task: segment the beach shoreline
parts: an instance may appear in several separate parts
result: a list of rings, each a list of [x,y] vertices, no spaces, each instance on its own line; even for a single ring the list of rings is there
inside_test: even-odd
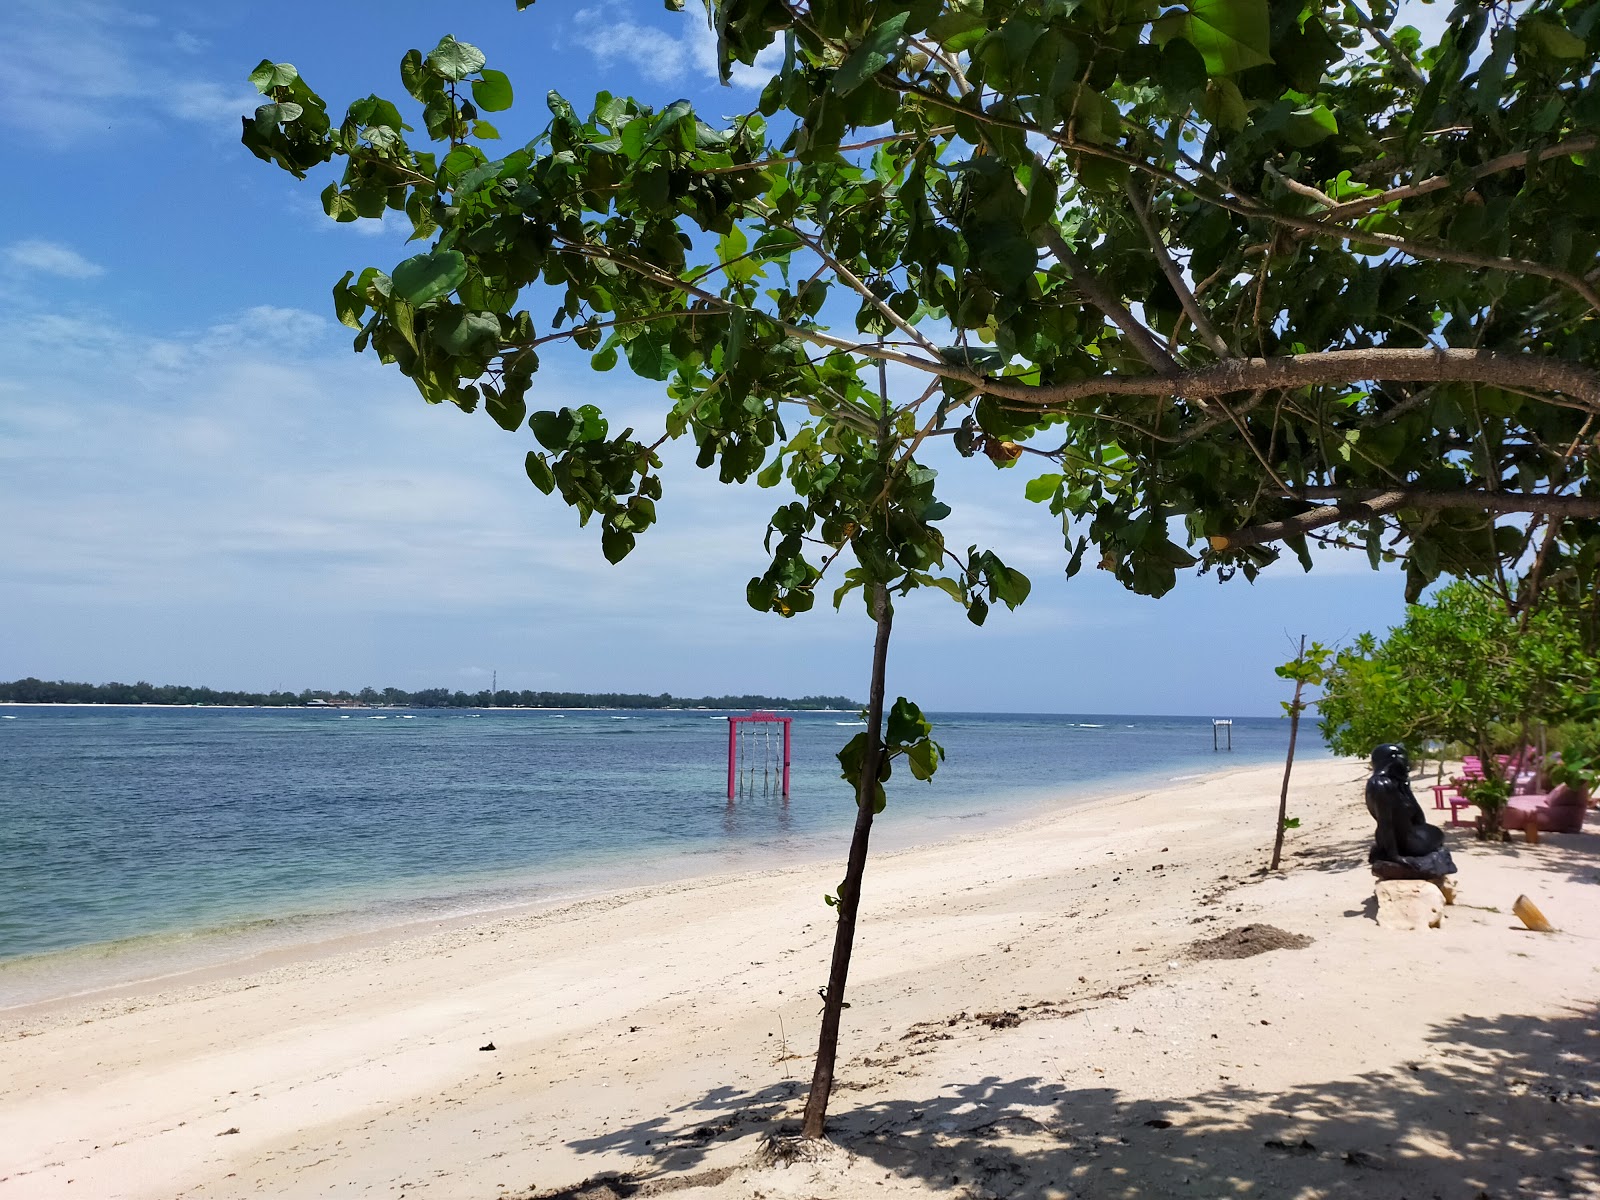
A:
[[[1600,1186],[1578,1130],[1600,1113],[1594,1011],[1600,980],[1592,832],[1525,848],[1484,846],[1452,831],[1464,893],[1439,930],[1399,933],[1371,921],[1361,764],[1329,759],[1296,765],[1286,873],[1264,872],[1282,766],[1239,767],[1159,789],[1127,792],[971,835],[872,856],[833,1105],[834,1152],[785,1168],[762,1165],[762,1138],[794,1118],[802,1099],[834,922],[819,898],[834,876],[815,863],[618,891],[545,910],[497,916],[223,979],[0,1017],[0,1198],[355,1195],[367,1190],[442,1197],[561,1195],[609,1170],[635,1182],[593,1196],[621,1196],[646,1179],[672,1180],[684,1198],[925,1194],[965,1197],[1207,1194],[1246,1178],[1264,1195],[1392,1196],[1489,1190],[1548,1175]],[[1196,949],[1235,930],[1270,925],[1291,936],[1281,949],[1240,961]],[[1541,938],[1509,927],[1510,900],[1529,893],[1563,930]],[[1560,1077],[1557,1104],[1538,1088]]]
[[[0,1024],[10,1018],[99,999],[138,996],[385,944],[499,917],[514,917],[669,884],[690,884],[792,867],[809,868],[844,859],[848,843],[844,840],[818,837],[784,846],[703,848],[625,855],[602,871],[558,873],[530,872],[506,875],[499,887],[440,891],[421,900],[434,910],[413,916],[397,915],[412,906],[378,891],[369,907],[336,912],[261,914],[232,924],[160,931],[115,942],[92,943],[0,960]],[[970,800],[977,808],[932,814],[898,811],[878,823],[878,857],[1052,817],[1060,812],[1178,783],[1193,782],[1247,768],[1236,766],[1171,776],[1169,767],[1091,780],[1074,787],[997,792]],[[626,870],[641,880],[622,889],[598,880],[613,870]],[[524,894],[516,899],[481,899],[510,892]]]

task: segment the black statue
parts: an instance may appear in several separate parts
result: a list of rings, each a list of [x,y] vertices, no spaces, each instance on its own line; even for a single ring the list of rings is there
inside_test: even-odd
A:
[[[1409,784],[1409,761],[1404,747],[1398,744],[1382,744],[1372,752],[1373,773],[1366,784],[1366,805],[1377,825],[1369,862],[1374,874],[1383,879],[1434,879],[1455,873],[1457,869],[1444,843],[1443,831],[1427,822]]]

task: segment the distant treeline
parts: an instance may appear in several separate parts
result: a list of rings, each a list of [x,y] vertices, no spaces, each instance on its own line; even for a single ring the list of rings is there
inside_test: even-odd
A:
[[[359,692],[314,690],[257,693],[175,685],[109,683],[100,685],[29,678],[0,684],[0,703],[89,703],[120,704],[300,706],[317,701],[334,704],[431,708],[465,708],[497,706],[556,708],[668,708],[850,710],[862,707],[859,702],[843,696],[810,696],[794,699],[756,695],[686,698],[664,693],[658,695],[499,690],[492,693],[487,689],[472,693],[436,688],[410,692],[395,688],[363,688]]]

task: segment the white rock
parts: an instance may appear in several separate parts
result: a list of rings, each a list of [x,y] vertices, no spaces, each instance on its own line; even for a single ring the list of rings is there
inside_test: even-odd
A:
[[[1444,899],[1440,889],[1431,882],[1424,880],[1383,880],[1376,883],[1378,905],[1377,920],[1379,925],[1385,928],[1412,930],[1438,927],[1443,915]]]

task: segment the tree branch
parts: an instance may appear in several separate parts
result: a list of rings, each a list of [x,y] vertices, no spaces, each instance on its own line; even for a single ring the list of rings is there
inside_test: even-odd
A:
[[[1379,28],[1373,19],[1364,12],[1359,4],[1351,3],[1346,6],[1346,11],[1351,14],[1359,25],[1381,46],[1389,53],[1396,67],[1407,76],[1414,85],[1420,88],[1426,86],[1427,81],[1418,66],[1402,52],[1385,31]]]
[[[1230,359],[1216,365],[1171,375],[1101,376],[1055,385],[1009,385],[1002,379],[987,379],[979,386],[993,395],[1044,408],[1097,395],[1156,396],[1200,400],[1233,392],[1376,381],[1411,382],[1475,382],[1492,386],[1516,386],[1564,393],[1600,413],[1600,373],[1566,360],[1477,350],[1425,348],[1407,349],[1373,348],[1267,358]]]
[[[813,238],[792,224],[780,226],[789,230],[826,263],[843,282],[875,308],[883,318],[906,334],[928,354],[938,357],[938,348],[912,324],[893,310],[884,299],[877,294],[824,246],[821,237]]]
[[[1073,285],[1093,307],[1098,309],[1119,328],[1149,365],[1167,377],[1178,373],[1178,365],[1168,352],[1158,344],[1149,330],[1136,320],[1115,294],[1093,277],[1089,269],[1076,255],[1053,225],[1046,231],[1046,244],[1050,250],[1071,272]]]
[[[1474,182],[1503,171],[1555,158],[1568,157],[1594,150],[1600,143],[1600,137],[1589,135],[1568,140],[1537,151],[1515,151],[1489,160],[1468,173],[1468,178]],[[1337,221],[1369,211],[1395,201],[1407,199],[1445,189],[1460,181],[1445,174],[1389,189],[1374,196],[1360,198],[1331,206],[1326,215],[1327,219]]]
[[[1302,488],[1299,498],[1336,500],[1335,504],[1311,509],[1295,516],[1208,538],[1213,552],[1222,552],[1279,541],[1336,523],[1358,522],[1404,509],[1431,511],[1464,509],[1501,514],[1521,513],[1563,518],[1600,519],[1600,498],[1563,495],[1470,491],[1385,490],[1330,487]]]
[[[1219,358],[1231,358],[1231,350],[1206,316],[1151,219],[1146,201],[1140,195],[1133,176],[1129,174],[1124,183],[1131,206],[1159,264],[1195,329]]]
[[[1138,376],[1106,375],[1052,385],[1031,385],[988,376],[941,358],[928,358],[866,343],[853,342],[821,331],[791,324],[758,309],[746,310],[789,334],[818,346],[899,364],[966,384],[990,395],[1040,409],[1051,409],[1096,396],[1166,397],[1201,401],[1227,393],[1373,381],[1412,382],[1474,382],[1492,386],[1561,393],[1583,405],[1583,411],[1600,413],[1600,373],[1566,360],[1479,350],[1426,348],[1345,350],[1269,358],[1234,359],[1196,370]],[[606,259],[666,289],[690,296],[721,312],[741,306],[657,269],[594,244],[558,239],[570,252]],[[1149,336],[1135,320],[1132,325]]]

